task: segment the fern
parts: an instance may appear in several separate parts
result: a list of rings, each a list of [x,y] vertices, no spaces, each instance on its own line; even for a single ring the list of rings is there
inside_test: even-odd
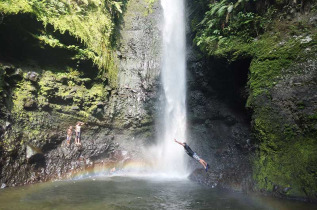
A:
[[[221,7],[217,12],[218,17],[222,17],[226,14],[228,6],[226,5],[225,5]]]

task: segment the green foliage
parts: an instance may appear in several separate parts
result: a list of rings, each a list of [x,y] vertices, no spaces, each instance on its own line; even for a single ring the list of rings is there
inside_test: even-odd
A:
[[[249,42],[260,33],[263,29],[263,25],[260,24],[262,17],[253,12],[245,9],[245,5],[250,1],[248,0],[236,0],[232,1],[226,0],[222,0],[218,2],[214,2],[209,4],[209,10],[205,14],[204,18],[199,24],[196,29],[197,34],[194,40],[199,47],[211,55],[213,50],[218,48],[218,44],[228,41],[228,38],[237,36],[245,41]]]
[[[151,14],[153,12],[153,8],[154,4],[158,1],[156,0],[146,0],[147,4],[148,4],[146,12],[145,16],[146,15]]]
[[[30,13],[36,15],[37,19],[42,22],[45,27],[48,24],[52,25],[55,30],[59,30],[62,34],[67,31],[73,36],[80,40],[88,48],[81,49],[77,46],[66,46],[59,42],[57,38],[52,37],[52,35],[48,35],[45,31],[41,34],[34,35],[40,39],[40,41],[53,47],[57,47],[64,48],[76,51],[78,55],[73,59],[91,59],[101,70],[100,75],[104,75],[108,76],[109,81],[113,87],[116,84],[117,68],[114,63],[113,48],[112,50],[114,38],[115,22],[121,14],[126,0],[120,0],[116,1],[112,0],[77,0],[31,0],[27,1],[23,0],[7,0],[0,2],[0,11],[6,14],[15,14],[20,12],[25,13]]]
[[[250,67],[250,74],[249,85],[251,92],[248,106],[254,98],[264,93],[268,93],[269,89],[277,82],[282,70],[287,68],[294,62],[307,57],[304,51],[305,47],[311,47],[315,45],[314,30],[304,21],[284,24],[277,20],[278,9],[272,5],[268,6],[265,12],[261,11],[251,10],[252,1],[245,0],[235,1],[223,0],[209,4],[209,9],[205,14],[201,22],[195,27],[196,33],[195,42],[200,49],[210,55],[225,58],[230,62],[242,58],[253,58]],[[303,33],[310,34],[313,40],[308,43],[301,43],[300,39],[296,37]]]
[[[100,105],[106,101],[108,93],[104,85],[96,83],[90,88],[88,88],[84,85],[91,80],[88,78],[80,78],[80,72],[70,69],[66,72],[55,73],[51,71],[42,71],[38,84],[24,79],[17,84],[15,88],[12,89],[12,108],[10,109],[12,117],[15,120],[16,126],[22,126],[28,132],[25,137],[38,139],[31,133],[38,132],[42,134],[45,133],[45,129],[49,129],[50,126],[44,128],[45,123],[50,123],[50,120],[44,119],[53,112],[57,116],[62,119],[68,120],[76,118],[82,121],[92,120],[96,120],[96,111]],[[28,109],[26,105],[31,102],[35,104],[32,109]],[[27,122],[38,122],[33,124]],[[45,112],[49,110],[51,112]]]
[[[6,14],[16,14],[22,12],[32,12],[32,8],[28,0],[2,0],[0,3],[0,11]]]

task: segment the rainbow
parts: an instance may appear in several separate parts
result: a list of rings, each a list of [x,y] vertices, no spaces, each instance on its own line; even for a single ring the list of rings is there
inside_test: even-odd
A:
[[[91,166],[86,167],[85,169],[80,169],[72,171],[63,176],[63,179],[74,180],[84,179],[86,178],[100,176],[115,176],[128,175],[126,176],[132,175],[132,176],[136,174],[146,174],[154,170],[154,165],[148,162],[147,162],[140,160],[128,160],[123,163],[121,162],[107,162],[95,164]]]

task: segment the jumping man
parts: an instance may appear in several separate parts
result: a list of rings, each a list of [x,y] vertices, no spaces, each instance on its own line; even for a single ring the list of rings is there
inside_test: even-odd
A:
[[[207,173],[208,167],[209,169],[209,164],[208,164],[202,159],[194,152],[192,150],[185,142],[182,143],[178,141],[175,138],[174,140],[175,142],[183,146],[185,150],[188,155],[196,160],[205,168],[205,169]]]

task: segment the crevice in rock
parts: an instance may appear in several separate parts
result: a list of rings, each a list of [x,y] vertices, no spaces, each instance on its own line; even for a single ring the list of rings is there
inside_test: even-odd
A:
[[[234,112],[244,115],[249,123],[251,121],[250,117],[251,115],[245,106],[248,96],[248,88],[247,86],[249,69],[252,57],[237,60],[230,63],[224,59],[219,59],[213,58],[208,60],[206,64],[210,69],[206,71],[208,79],[208,84],[214,91],[218,99],[219,99],[230,107]]]
[[[28,163],[34,165],[35,169],[42,168],[46,166],[46,162],[45,157],[43,154],[35,154],[35,155],[31,157],[28,161]]]

